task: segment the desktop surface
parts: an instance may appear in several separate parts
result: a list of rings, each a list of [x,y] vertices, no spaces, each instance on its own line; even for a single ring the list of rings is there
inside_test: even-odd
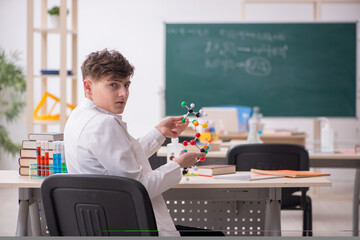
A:
[[[253,181],[224,179],[214,179],[210,177],[194,176],[190,176],[188,181],[183,177],[178,185],[174,186],[174,188],[243,188],[276,187],[327,187],[331,186],[331,182],[327,179],[322,177],[304,178],[295,179],[287,178],[266,179],[262,180]],[[0,187],[25,188],[40,188],[42,183],[43,179],[35,178],[31,178],[27,176],[20,176],[17,170],[0,170]]]

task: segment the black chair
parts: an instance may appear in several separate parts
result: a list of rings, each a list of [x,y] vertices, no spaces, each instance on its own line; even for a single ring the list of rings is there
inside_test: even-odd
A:
[[[93,175],[81,174],[56,174],[48,177],[44,180],[41,186],[41,191],[47,224],[50,236],[158,236],[157,227],[151,202],[146,189],[142,184],[135,180],[127,178],[114,176]]]
[[[265,144],[248,144],[233,146],[228,150],[226,160],[228,165],[236,165],[236,171],[248,171],[252,168],[266,170],[282,170],[286,169],[291,170],[298,170],[309,171],[309,156],[307,151],[303,146],[292,144],[263,143]],[[281,209],[292,210],[303,210],[303,236],[312,236],[312,207],[311,198],[305,194],[309,188],[282,188],[282,204]],[[294,193],[300,191],[302,195],[294,195]]]

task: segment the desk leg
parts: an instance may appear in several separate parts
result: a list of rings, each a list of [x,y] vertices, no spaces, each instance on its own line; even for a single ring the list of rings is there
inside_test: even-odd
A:
[[[28,214],[29,206],[28,201],[24,200],[20,200],[19,203],[19,207],[17,224],[16,231],[16,236],[27,236],[27,227],[28,223],[27,218],[28,220]]]
[[[266,202],[265,211],[265,231],[264,235],[267,236],[281,236],[281,189],[279,188],[273,188],[269,190],[270,194],[269,198]]]
[[[36,189],[19,188],[19,208],[18,215],[16,232],[16,236],[30,236],[28,235],[37,236],[41,236],[40,220],[38,202],[34,198],[38,197],[39,194]]]
[[[19,206],[17,223],[16,232],[16,236],[27,236],[28,220],[29,205],[29,201],[27,196],[29,195],[29,189],[25,189],[21,188],[19,190]]]
[[[40,219],[38,202],[36,201],[34,201],[29,207],[29,214],[31,225],[32,236],[39,236],[43,235],[41,233]]]
[[[360,183],[360,168],[357,168],[356,171],[354,184],[353,199],[353,236],[359,236],[359,226],[358,228],[359,220],[359,201]]]

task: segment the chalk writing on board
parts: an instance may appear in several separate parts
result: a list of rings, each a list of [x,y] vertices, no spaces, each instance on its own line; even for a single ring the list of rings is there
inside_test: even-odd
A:
[[[263,57],[253,56],[242,62],[242,61],[237,62],[232,59],[227,58],[223,59],[218,58],[208,59],[210,58],[205,59],[205,68],[211,69],[212,68],[222,68],[223,72],[225,73],[230,70],[234,70],[238,68],[244,68],[245,72],[248,74],[257,76],[261,77],[265,77],[271,74],[271,64],[267,59]]]
[[[246,62],[245,71],[249,74],[257,76],[265,76],[263,77],[270,75],[271,71],[271,65],[269,61],[265,58],[261,57],[255,57],[257,56],[247,59]]]
[[[257,55],[264,55],[270,58],[277,57],[281,57],[285,59],[287,58],[288,45],[286,44],[279,46],[273,46],[264,44],[251,46],[239,46],[240,42],[237,44],[234,42],[226,41],[222,42],[216,41],[207,41],[205,44],[204,53],[207,54],[217,56],[223,56],[228,55],[237,56],[239,52],[244,52],[253,53]]]
[[[247,46],[238,46],[233,42],[228,41],[220,42],[207,41],[205,44],[205,48],[204,52],[205,54],[220,55],[218,56],[228,55],[237,56],[238,54],[238,52],[251,52],[251,48]]]
[[[241,42],[227,41],[207,41],[204,44],[204,53],[206,57],[205,64],[205,68],[221,68],[225,74],[228,71],[234,70],[238,68],[243,68],[247,74],[263,77],[265,77],[271,74],[271,64],[268,59],[279,57],[285,59],[287,58],[288,45],[284,44],[281,46],[272,46],[268,44],[264,44],[251,46],[243,46]],[[250,55],[245,62],[238,61],[236,58],[244,55],[245,54]]]
[[[269,32],[265,32],[237,30],[230,30],[221,28],[214,34],[221,37],[222,40],[209,40],[204,41],[204,50],[205,58],[204,67],[209,69],[214,68],[220,68],[225,73],[228,71],[233,71],[237,69],[242,68],[247,74],[262,77],[270,76],[272,68],[270,59],[278,57],[286,60],[289,47],[287,43],[286,44],[287,37],[285,33],[277,32],[273,33]],[[215,33],[206,28],[194,26],[195,27],[175,27],[166,29],[169,35],[176,35],[200,37],[207,37]],[[243,57],[246,53],[247,58],[240,60],[236,59],[239,57]],[[249,43],[249,39],[255,43],[246,45],[244,43]]]
[[[168,34],[173,34],[178,35],[176,34],[185,35],[191,35],[203,37],[203,36],[207,36],[209,34],[209,30],[208,29],[194,28],[185,28],[181,27],[179,28],[169,28],[167,31]]]
[[[256,40],[272,42],[279,41],[286,41],[286,35],[282,33],[270,33],[266,32],[262,33],[258,32],[240,31],[232,30],[220,29],[219,31],[219,35],[226,38],[233,39],[243,39],[241,40],[250,39],[256,39]]]
[[[285,45],[278,47],[267,45],[261,44],[263,45],[257,46],[253,46],[252,48],[252,52],[257,54],[260,55],[266,55],[270,58],[279,56],[285,59],[287,58],[288,45],[285,44]]]

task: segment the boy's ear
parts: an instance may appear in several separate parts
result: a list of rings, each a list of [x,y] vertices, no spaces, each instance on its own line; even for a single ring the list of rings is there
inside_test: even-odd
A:
[[[92,97],[92,91],[93,83],[90,79],[86,78],[86,80],[85,78],[83,82],[84,86],[85,96],[91,99]]]

